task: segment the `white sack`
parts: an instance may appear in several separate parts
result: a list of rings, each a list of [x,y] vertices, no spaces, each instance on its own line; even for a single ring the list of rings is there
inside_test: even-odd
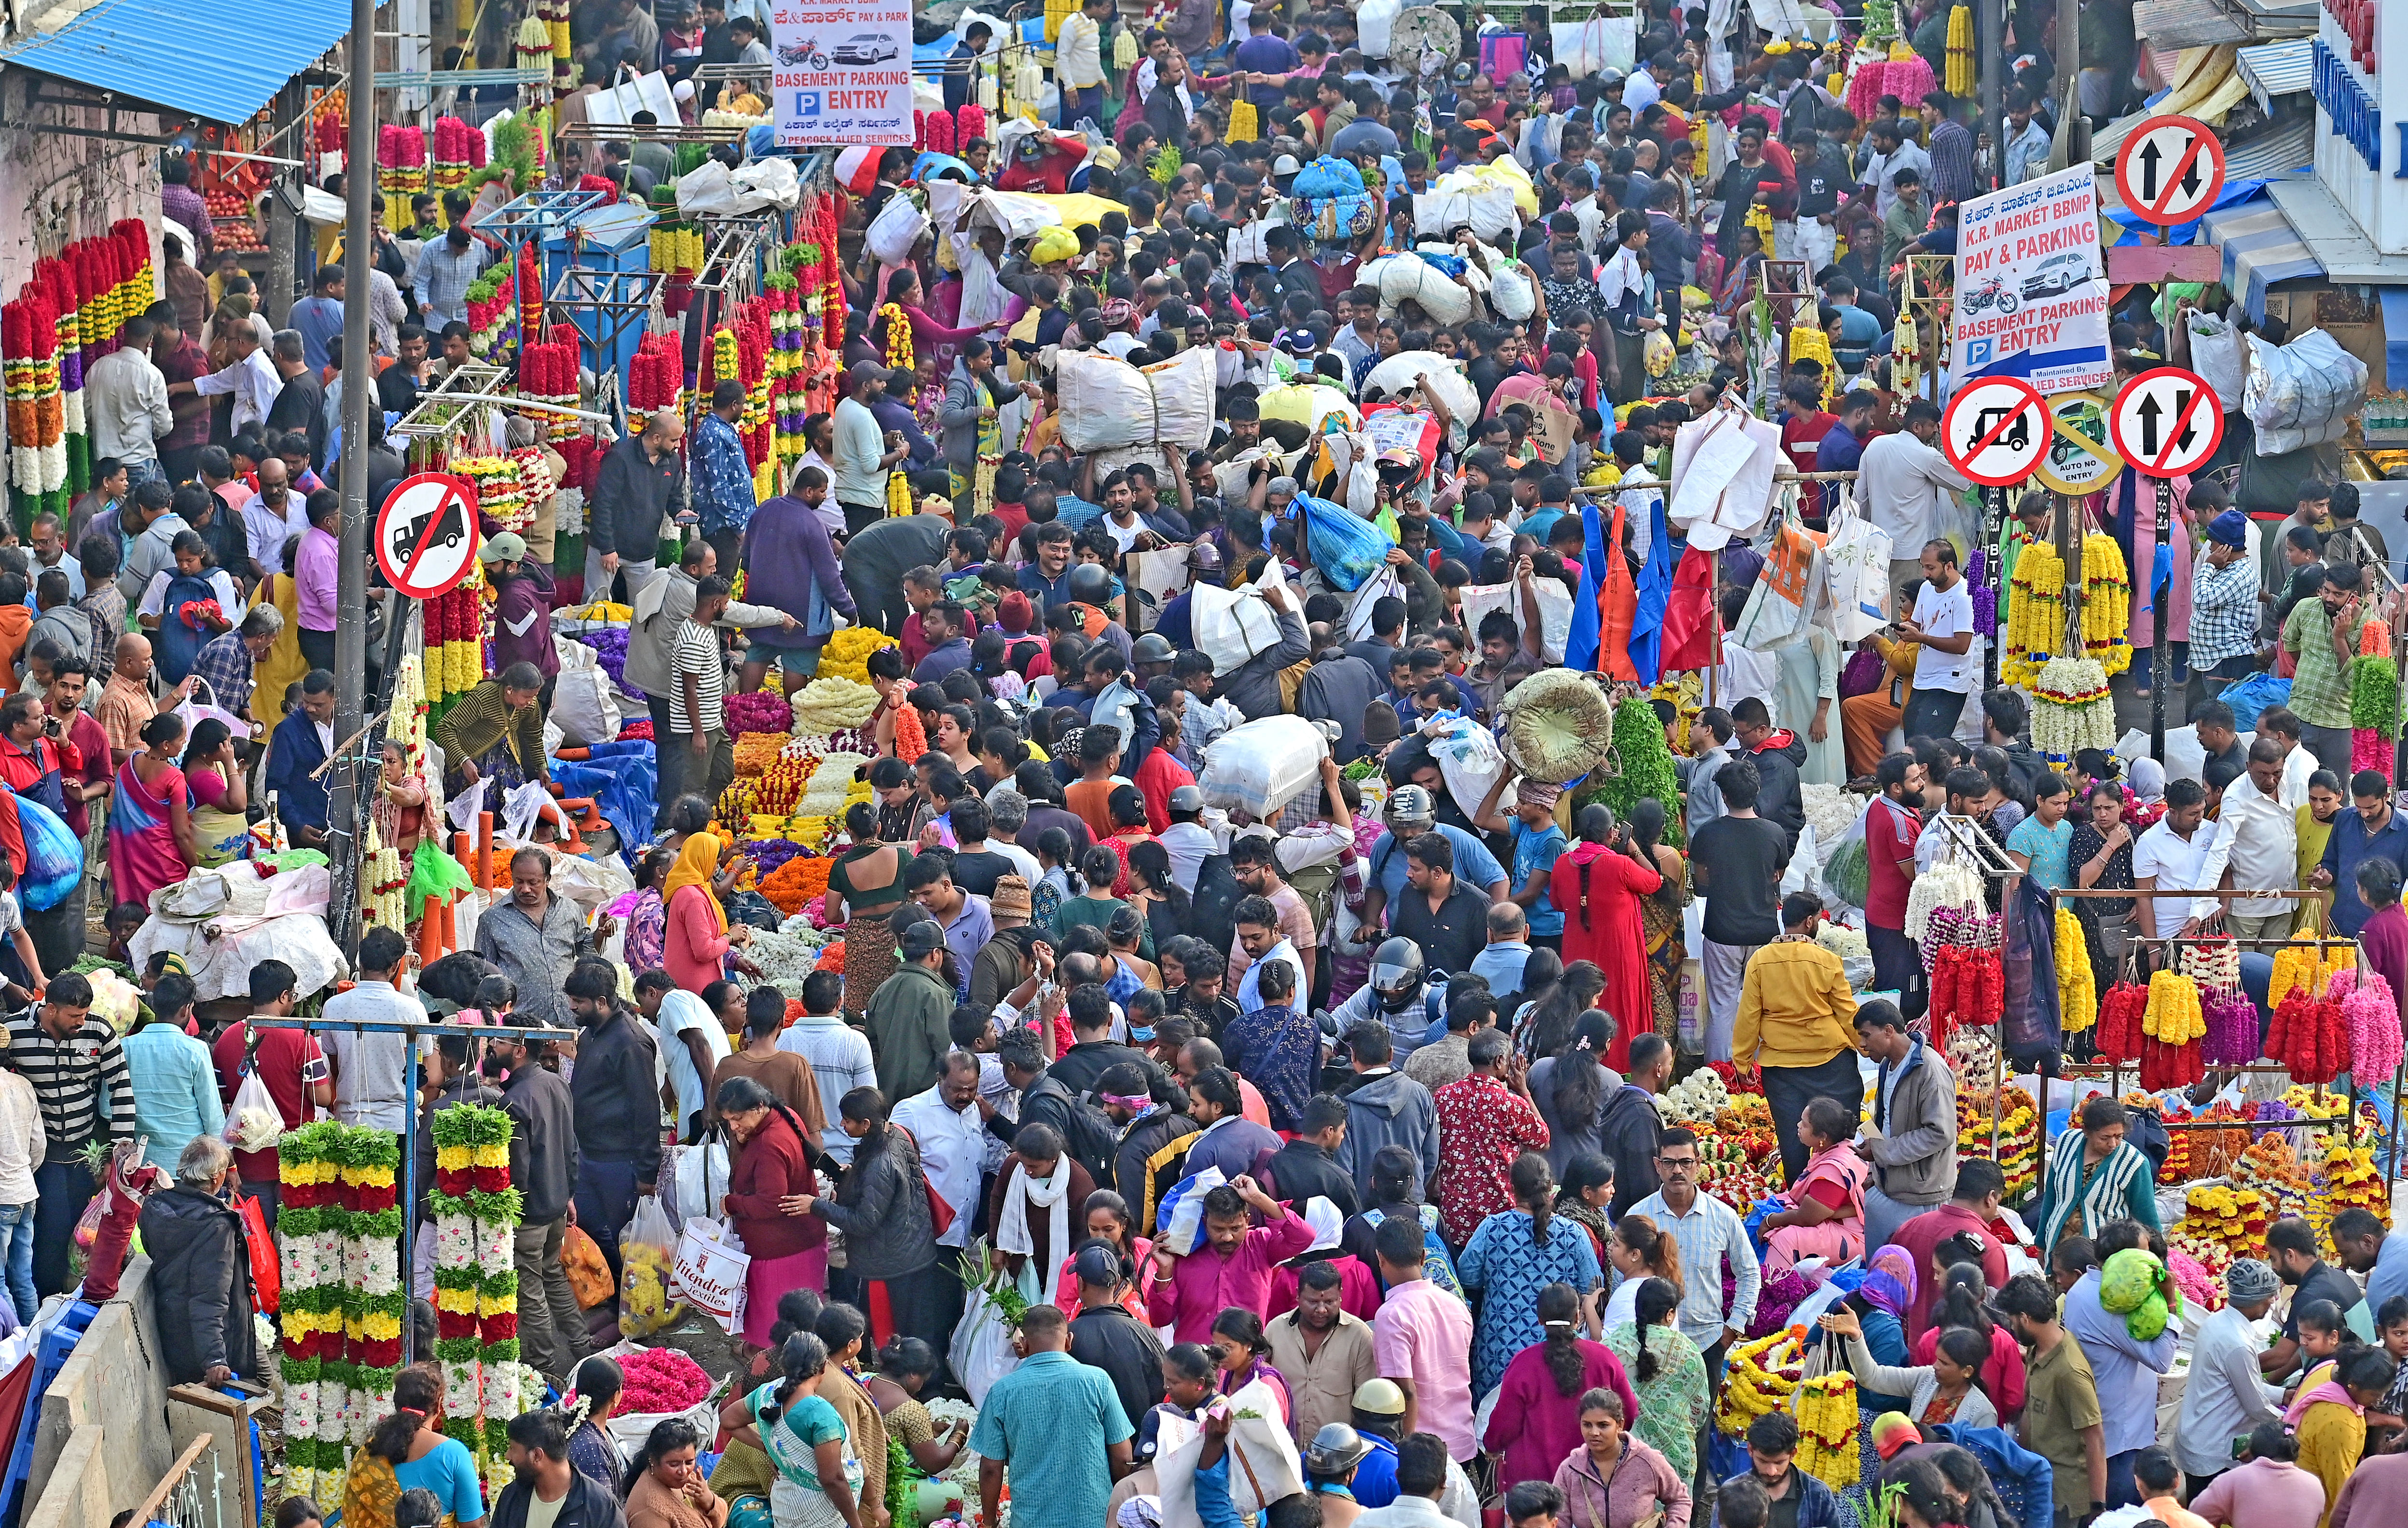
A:
[[[1379,363],[1365,377],[1358,393],[1377,389],[1389,397],[1416,385],[1416,375],[1427,373],[1432,388],[1454,419],[1467,427],[1480,415],[1480,400],[1476,390],[1463,374],[1461,363],[1427,350],[1402,351]]]
[[[1168,361],[1142,370],[1116,358],[1092,351],[1059,350],[1056,378],[1064,444],[1078,452],[1168,443],[1197,450],[1207,446],[1214,420],[1215,357],[1211,350],[1191,349]]]
[[[1320,762],[1328,756],[1328,743],[1316,723],[1303,717],[1282,715],[1253,721],[1225,733],[1209,747],[1198,779],[1208,805],[1247,813],[1257,821],[1268,821],[1301,793],[1320,781]]]
[[[1375,279],[1368,270],[1364,277],[1374,283],[1381,293],[1383,317],[1391,316],[1399,304],[1407,300],[1415,301],[1439,325],[1451,326],[1463,322],[1472,315],[1472,294],[1434,265],[1415,255],[1398,255],[1373,264],[1378,267]]]
[[[917,240],[930,229],[929,219],[908,194],[891,194],[865,233],[865,243],[872,254],[886,264],[899,265],[909,262]]]
[[[2321,329],[2311,329],[2285,346],[2274,347],[2254,334],[2246,336],[2250,353],[2243,404],[2256,429],[2256,451],[2263,457],[2340,439],[2345,434],[2349,417],[2364,408],[2369,369]]]

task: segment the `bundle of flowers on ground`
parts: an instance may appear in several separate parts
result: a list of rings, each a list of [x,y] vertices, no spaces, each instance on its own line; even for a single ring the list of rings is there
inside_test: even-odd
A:
[[[510,1186],[509,1148],[512,1125],[504,1110],[484,1106],[454,1104],[433,1116],[437,1175],[427,1204],[435,1223],[436,1354],[443,1368],[445,1431],[475,1452],[489,1497],[511,1478],[505,1459],[508,1422],[534,1403],[522,1379],[517,1325],[518,1293],[512,1241],[522,1215],[522,1195]]]

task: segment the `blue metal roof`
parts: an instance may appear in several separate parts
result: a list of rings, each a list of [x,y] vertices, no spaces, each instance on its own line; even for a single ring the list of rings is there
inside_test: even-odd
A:
[[[52,33],[31,32],[0,48],[0,61],[221,122],[238,123],[254,115],[290,80],[345,36],[350,24],[349,0],[103,0]]]

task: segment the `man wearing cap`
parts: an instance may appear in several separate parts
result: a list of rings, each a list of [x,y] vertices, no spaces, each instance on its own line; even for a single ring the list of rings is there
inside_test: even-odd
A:
[[[906,1099],[924,1091],[937,1080],[941,1060],[952,1045],[948,1021],[956,999],[953,984],[940,974],[947,945],[941,925],[915,903],[895,916],[910,919],[897,935],[897,968],[869,998],[866,1023],[878,1050],[880,1090],[891,1098]]]
[[[2239,509],[2225,509],[2209,523],[2207,557],[2193,566],[2190,671],[2203,678],[2237,679],[2258,671],[2258,573],[2244,557],[2247,536],[2247,517]]]
[[[483,542],[479,555],[496,592],[492,664],[495,673],[522,660],[533,664],[548,684],[557,677],[559,664],[549,621],[551,580],[521,572],[527,552],[523,537],[507,530]]]
[[[2255,1324],[2269,1311],[2282,1283],[2272,1265],[2256,1258],[2240,1258],[2230,1264],[2224,1276],[2228,1304],[2203,1320],[2194,1333],[2191,1364],[2173,1435],[2174,1459],[2186,1475],[2188,1493],[2195,1498],[2216,1477],[2235,1466],[2229,1443],[2263,1422],[2281,1421],[2283,1398],[2280,1387],[2265,1382],[2257,1358],[2263,1347]]]
[[[1082,144],[1056,142],[1052,128],[1042,126],[1017,139],[1010,164],[1004,169],[997,180],[997,190],[1049,194],[1067,194],[1068,176],[1079,167],[1086,155]],[[1031,263],[1041,268],[1069,259],[1044,234],[1068,231],[1051,229],[1041,232],[1030,253]],[[1074,13],[1065,23],[1082,18]],[[1068,248],[1075,254],[1074,241]]]
[[[885,515],[886,475],[910,453],[900,436],[882,428],[874,407],[884,393],[888,369],[872,360],[855,363],[845,375],[845,395],[835,407],[830,464],[834,471],[834,495],[844,512],[848,532],[856,535]]]

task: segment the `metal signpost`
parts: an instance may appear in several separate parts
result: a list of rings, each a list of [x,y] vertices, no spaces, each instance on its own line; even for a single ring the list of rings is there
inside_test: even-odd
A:
[[[2108,427],[2117,450],[2132,469],[2156,479],[2155,546],[2162,551],[2171,544],[2172,478],[2195,473],[2212,459],[2223,436],[2223,414],[2214,393],[2200,377],[2179,367],[2160,367],[2141,374],[2126,385],[2108,412]],[[2153,655],[2151,676],[2151,745],[2154,757],[2163,758],[2166,689],[2172,681],[2170,636],[2171,573],[2166,595],[2157,594],[2154,553],[2149,570],[2135,581],[2153,613]]]

